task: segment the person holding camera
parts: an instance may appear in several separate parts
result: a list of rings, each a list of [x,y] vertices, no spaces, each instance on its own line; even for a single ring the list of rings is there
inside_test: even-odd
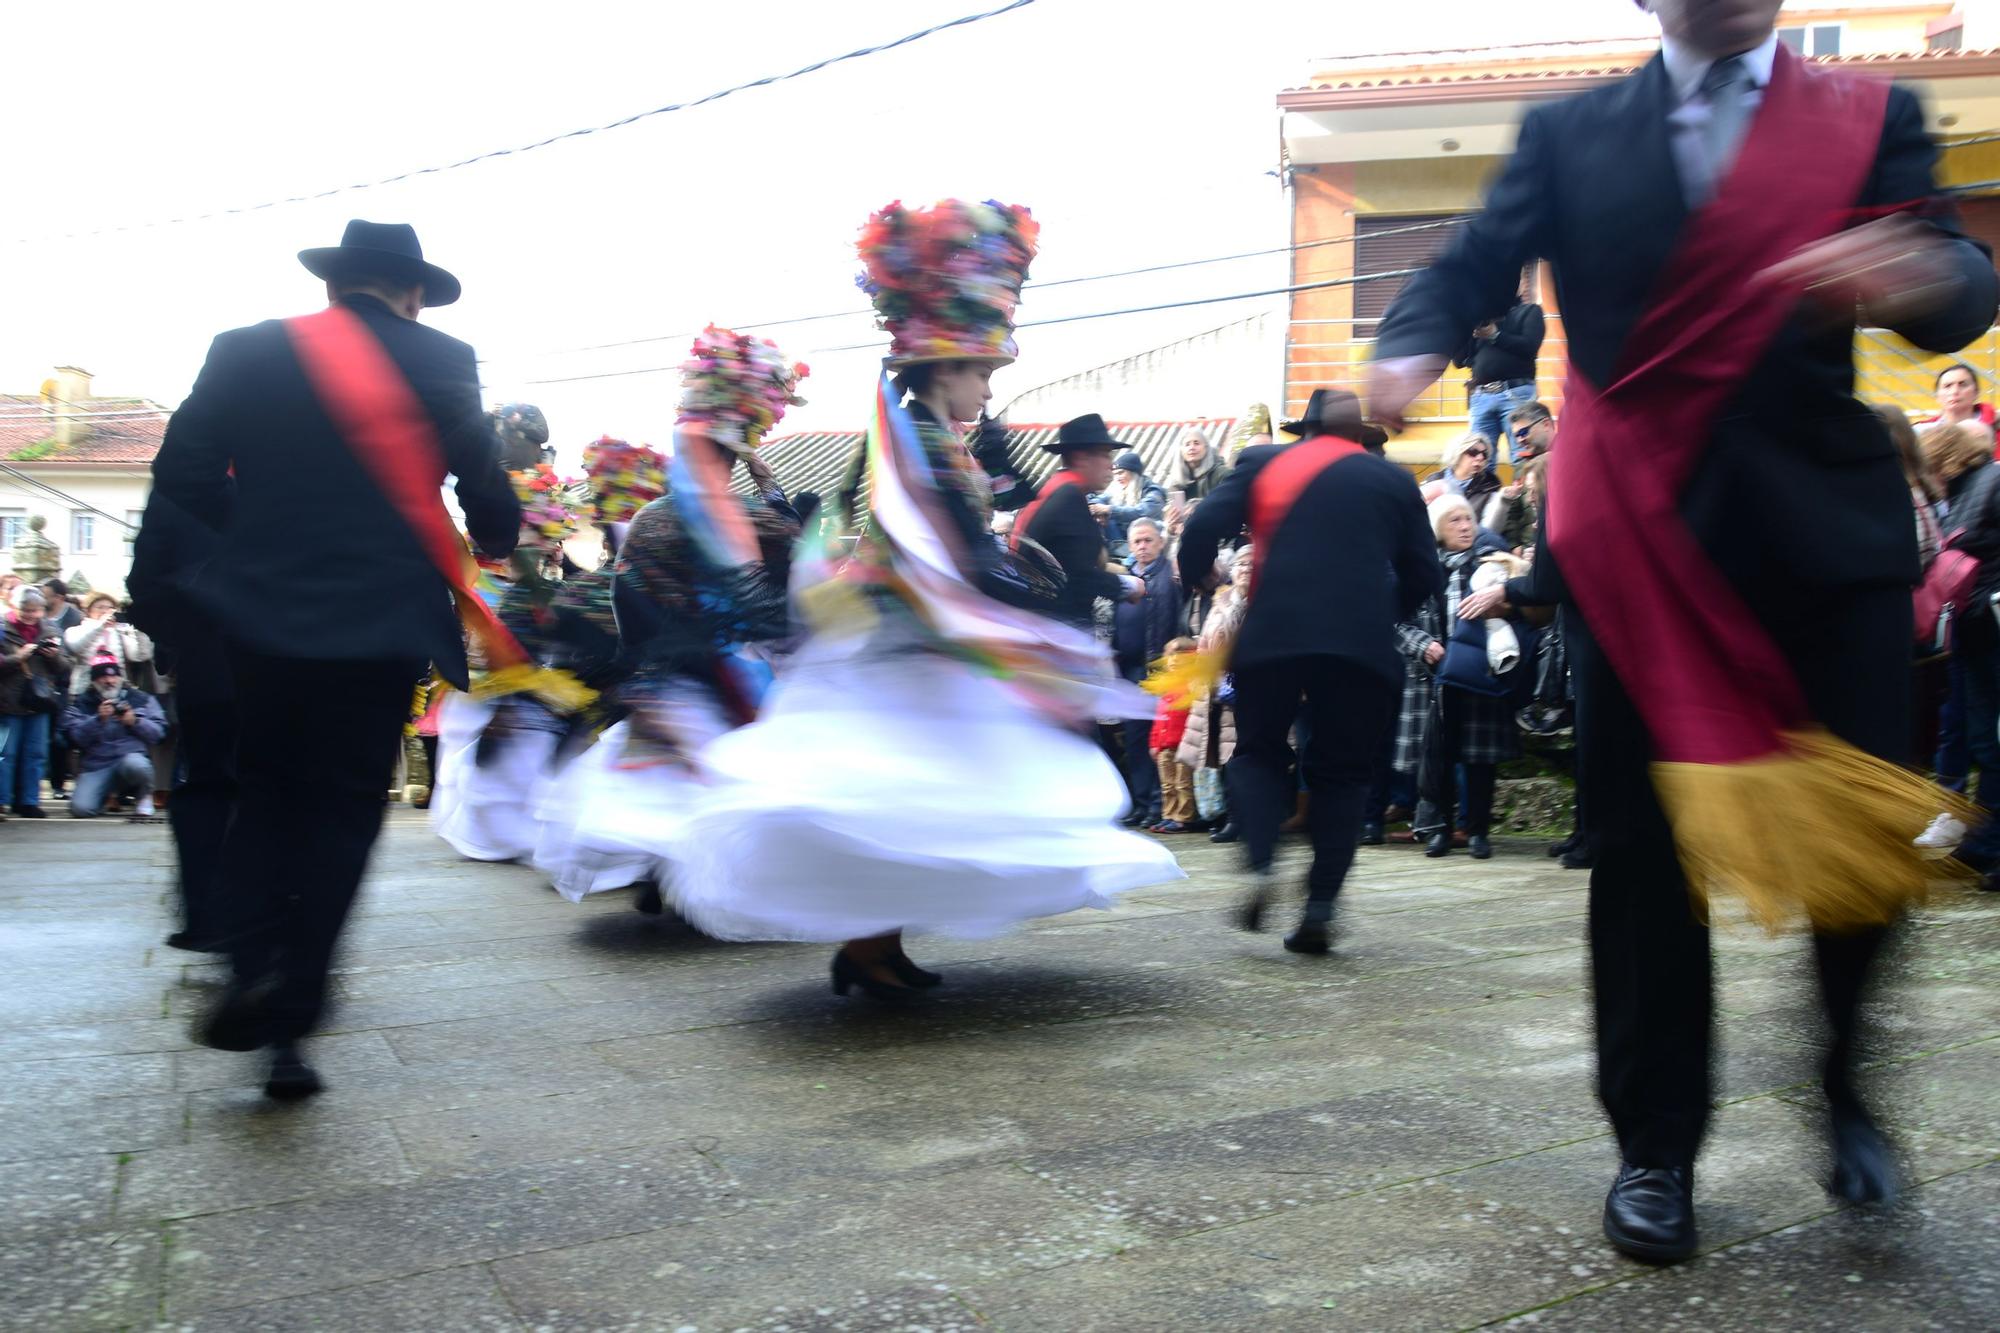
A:
[[[157,822],[154,806],[154,773],[148,750],[163,737],[167,726],[160,706],[150,695],[127,686],[117,664],[101,660],[90,668],[88,689],[70,706],[66,732],[82,763],[71,797],[71,815],[79,819],[99,816],[111,794],[136,796],[134,821]]]
[[[130,678],[134,664],[152,661],[155,649],[151,639],[123,616],[117,599],[106,593],[95,593],[88,599],[82,621],[63,631],[63,640],[68,650],[80,665],[110,662],[118,666],[121,679]],[[73,700],[87,706],[92,680],[78,675],[70,691]]]
[[[8,613],[0,624],[0,805],[11,803],[15,817],[44,818],[39,796],[47,760],[48,715],[61,709],[61,682],[66,680],[71,664],[58,636],[46,626],[46,595],[33,585],[18,584],[10,596]]]

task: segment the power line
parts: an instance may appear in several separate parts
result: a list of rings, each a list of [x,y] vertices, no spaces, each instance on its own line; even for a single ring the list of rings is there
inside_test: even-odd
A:
[[[102,517],[117,524],[131,532],[137,532],[137,526],[122,518],[111,514],[38,479],[21,472],[5,462],[0,462],[0,474],[5,474],[78,510]]]
[[[1023,284],[1023,290],[1039,290],[1267,256],[1300,252],[1328,246],[1354,243],[1364,238],[1359,233],[1258,250],[1185,261],[1178,261],[1113,272]],[[776,320],[731,323],[727,326],[741,332],[874,314],[872,307]],[[599,344],[557,349],[534,355],[549,356],[577,352],[605,350],[690,338],[698,331],[647,336]],[[1474,215],[1464,214],[1367,233],[1366,240],[1461,225]],[[509,357],[490,358],[494,363],[509,364]]]
[[[767,76],[715,92],[690,101],[672,103],[597,126],[575,129],[524,145],[488,151],[450,163],[415,169],[373,181],[358,182],[313,193],[205,213],[40,237],[15,237],[14,244],[74,239],[155,228],[258,212],[293,204],[315,201],[346,193],[384,186],[455,170],[498,158],[520,155],[572,139],[619,129],[649,118],[705,105],[742,91],[778,84],[812,74],[837,64],[890,51],[948,30],[994,18],[1032,4],[1036,0],[1012,0],[998,8],[953,19],[896,39],[813,62],[789,73]]]
[[[1412,275],[1424,271],[1419,268],[1407,268],[1377,273],[1342,277],[1254,292],[1187,300],[1024,322],[1016,327],[1023,329],[1096,319],[1261,298]],[[678,362],[671,365],[640,368],[525,381],[531,385],[555,384],[679,371],[682,367]],[[814,349],[805,354],[812,355],[870,349],[887,345],[886,338],[863,343]]]

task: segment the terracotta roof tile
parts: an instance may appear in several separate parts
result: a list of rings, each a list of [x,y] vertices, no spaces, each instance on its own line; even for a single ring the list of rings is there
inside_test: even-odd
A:
[[[92,414],[74,423],[88,428],[81,439],[59,449],[50,445],[57,421],[37,395],[0,395],[0,462],[129,466],[150,464],[162,445],[169,412],[158,404],[139,398],[92,397],[77,405],[61,404],[57,410]]]
[[[1283,93],[1379,89],[1416,86],[1532,83],[1541,80],[1624,76],[1643,66],[1645,60],[1583,68],[1549,69],[1455,74],[1421,72],[1374,79],[1324,81],[1283,89]],[[1944,64],[1956,61],[2000,55],[2000,47],[1980,50],[1930,50],[1917,52],[1864,53],[1810,58],[1812,63],[1847,67],[1889,62],[1923,61]]]

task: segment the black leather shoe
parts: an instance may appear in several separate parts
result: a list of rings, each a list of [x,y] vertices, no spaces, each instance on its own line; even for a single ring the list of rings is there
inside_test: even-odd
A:
[[[1577,848],[1579,844],[1579,837],[1574,831],[1571,835],[1549,846],[1546,854],[1551,858],[1557,858],[1565,856]]]
[[[265,1007],[276,986],[276,978],[266,978],[247,986],[233,980],[226,987],[214,1007],[197,1026],[194,1037],[200,1044],[214,1049],[243,1052],[256,1050],[270,1043],[269,1018]]]
[[[299,1101],[323,1091],[323,1084],[319,1076],[303,1059],[296,1045],[289,1041],[273,1045],[271,1066],[265,1087],[266,1096],[279,1101]]]
[[[1235,822],[1227,822],[1210,835],[1209,840],[1213,843],[1222,844],[1233,843],[1239,840],[1240,832]]]
[[[1324,955],[1330,952],[1331,945],[1329,927],[1323,923],[1304,922],[1282,939],[1283,946],[1287,951],[1308,955]]]
[[[662,892],[658,884],[650,880],[640,883],[634,902],[634,909],[640,913],[654,916],[663,915],[665,908]]]
[[[834,993],[839,996],[846,996],[851,988],[857,987],[870,998],[893,1003],[907,1003],[917,995],[916,989],[900,981],[893,983],[880,980],[869,967],[855,962],[843,949],[834,955],[831,967],[831,982]],[[894,968],[884,960],[883,966]]]
[[[1386,836],[1382,824],[1377,822],[1363,822],[1358,843],[1363,846],[1380,846],[1386,844]]]
[[[1690,1257],[1696,1250],[1697,1240],[1692,1199],[1691,1171],[1683,1168],[1641,1167],[1626,1163],[1622,1165],[1606,1200],[1603,1224],[1604,1234],[1617,1249],[1632,1257],[1649,1263],[1675,1263]]]
[[[1468,846],[1468,850],[1473,859],[1480,860],[1490,859],[1492,855],[1492,849],[1488,836],[1483,834],[1470,835]]]
[[[1900,1171],[1890,1144],[1866,1112],[1857,1105],[1836,1105],[1831,1114],[1831,1132],[1834,1163],[1828,1191],[1846,1202],[1857,1205],[1893,1204],[1901,1192]]]
[[[1594,857],[1587,844],[1582,844],[1562,856],[1559,862],[1564,869],[1577,870],[1590,870],[1594,864]]]
[[[220,953],[225,951],[225,946],[220,939],[205,937],[186,930],[180,930],[169,935],[164,941],[166,946],[179,950],[208,953]]]
[[[1133,811],[1122,817],[1119,822],[1124,828],[1137,828],[1149,821],[1143,811]]]
[[[1238,928],[1247,932],[1256,933],[1262,930],[1264,917],[1269,907],[1271,895],[1269,887],[1259,886],[1238,907],[1235,915]]]
[[[942,985],[945,979],[942,974],[922,968],[905,955],[897,954],[887,960],[888,966],[905,985],[920,988],[930,988]]]
[[[1451,833],[1447,830],[1432,835],[1429,839],[1426,846],[1425,855],[1432,858],[1440,858],[1449,854],[1452,850],[1452,840]]]

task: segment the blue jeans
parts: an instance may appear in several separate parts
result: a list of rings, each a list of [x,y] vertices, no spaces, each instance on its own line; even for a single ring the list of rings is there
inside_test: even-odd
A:
[[[49,717],[38,714],[26,716],[0,716],[0,798],[20,809],[39,807],[41,786],[47,761],[50,730]]]
[[[71,796],[71,813],[73,817],[86,818],[100,815],[108,797],[114,792],[142,798],[150,795],[154,789],[152,764],[143,752],[123,756],[110,766],[80,772],[76,777]]]
[[[1955,651],[1947,660],[1948,692],[1940,708],[1936,751],[1934,766],[1939,784],[1946,789],[1961,794],[1967,792],[1971,762],[1970,748],[1966,728],[1966,697],[1965,666],[1962,653]]]
[[[1470,401],[1470,428],[1496,443],[1504,436],[1508,442],[1508,461],[1515,462],[1517,448],[1514,432],[1509,418],[1513,410],[1537,400],[1536,384],[1529,383],[1497,393],[1474,391]],[[1500,459],[1497,447],[1487,461],[1487,470],[1492,470]]]

